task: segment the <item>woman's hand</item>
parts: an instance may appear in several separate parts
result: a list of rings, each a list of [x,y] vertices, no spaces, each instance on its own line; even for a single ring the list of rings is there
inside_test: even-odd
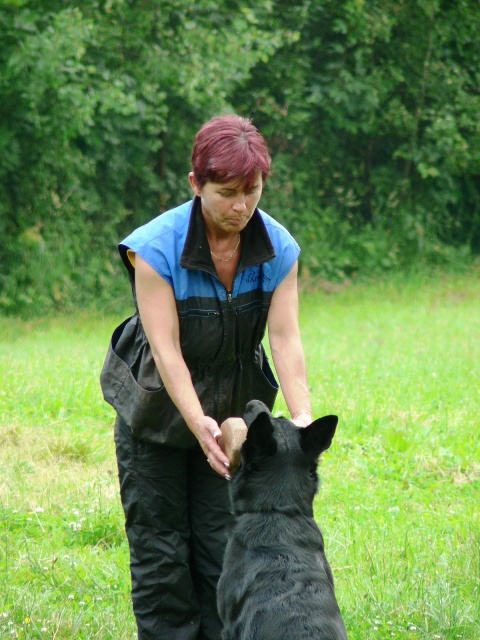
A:
[[[211,467],[218,473],[223,476],[228,480],[231,478],[229,470],[230,464],[228,457],[222,451],[218,444],[218,439],[221,435],[221,431],[216,421],[209,416],[203,416],[192,425],[190,427],[198,441]]]
[[[296,414],[291,420],[296,426],[300,427],[304,427],[309,426],[312,422],[312,416],[310,412],[306,410],[307,411],[301,411]]]

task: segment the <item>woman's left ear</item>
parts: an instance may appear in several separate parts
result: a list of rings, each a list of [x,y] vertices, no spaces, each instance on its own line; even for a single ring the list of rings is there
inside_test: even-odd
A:
[[[200,196],[201,189],[200,189],[196,180],[193,172],[190,172],[188,176],[191,187],[193,191],[195,196]]]

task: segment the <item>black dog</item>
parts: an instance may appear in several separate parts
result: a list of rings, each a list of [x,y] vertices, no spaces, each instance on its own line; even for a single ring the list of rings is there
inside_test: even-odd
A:
[[[334,593],[333,576],[325,556],[323,537],[314,520],[312,502],[318,487],[317,465],[320,454],[331,445],[338,420],[336,416],[325,416],[305,428],[299,428],[285,418],[274,418],[262,401],[252,401],[247,405],[245,418],[248,428],[247,438],[242,448],[240,465],[232,480],[231,493],[235,519],[226,550],[223,570],[218,586],[218,608],[223,625],[222,640],[347,640],[347,635]]]

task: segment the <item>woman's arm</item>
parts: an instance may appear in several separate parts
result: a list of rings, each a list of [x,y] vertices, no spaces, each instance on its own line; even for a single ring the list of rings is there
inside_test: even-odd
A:
[[[301,341],[298,317],[298,296],[297,283],[298,263],[296,263],[290,272],[273,293],[268,316],[268,328],[269,340],[274,363],[282,391],[292,419],[298,426],[306,426],[312,422],[310,397],[309,393],[304,353]]]
[[[200,444],[212,467],[220,474],[229,477],[228,471],[229,460],[217,444],[217,439],[221,434],[218,424],[213,418],[205,416],[192,382],[191,376],[182,354],[180,343],[179,323],[173,289],[148,263],[136,254],[135,259],[135,278],[136,294],[140,317],[160,375],[171,398]]]

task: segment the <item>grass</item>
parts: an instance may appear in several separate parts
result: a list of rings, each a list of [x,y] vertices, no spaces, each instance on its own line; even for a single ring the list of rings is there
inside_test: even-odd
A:
[[[323,531],[350,640],[386,638],[479,640],[480,636],[480,541],[479,518],[480,460],[480,302],[478,273],[461,276],[399,279],[382,283],[357,285],[333,294],[312,291],[303,294],[301,322],[315,414],[337,413],[340,418],[336,439],[321,463],[322,486],[315,505],[317,519]],[[111,331],[124,316],[81,315],[37,321],[0,320],[0,638],[95,639],[127,640],[136,637],[129,595],[128,553],[118,492],[112,437],[113,411],[103,402],[97,380]],[[285,411],[281,396],[275,410]]]

